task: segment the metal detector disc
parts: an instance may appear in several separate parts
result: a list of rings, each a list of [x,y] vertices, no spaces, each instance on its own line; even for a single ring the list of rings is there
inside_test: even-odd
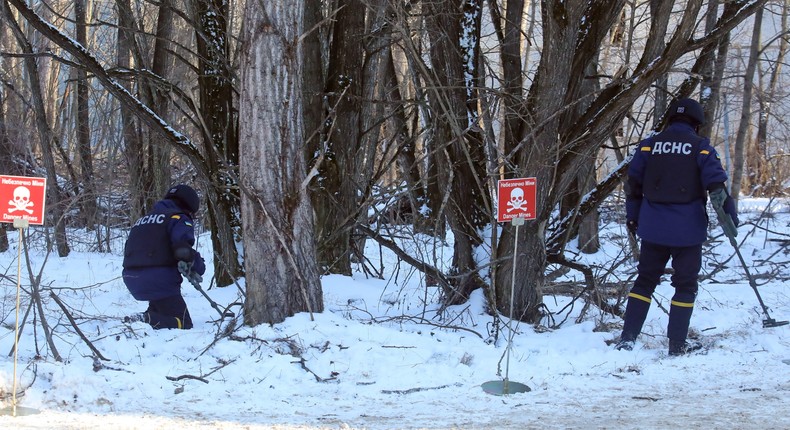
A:
[[[779,327],[790,324],[790,322],[788,321],[777,321],[773,319],[763,320],[763,327],[766,328],[772,328]]]
[[[36,409],[32,408],[17,406],[14,408],[13,406],[10,406],[0,409],[0,416],[21,416],[34,415],[40,413],[40,411]]]
[[[482,384],[481,386],[486,393],[494,395],[503,395],[527,392],[532,391],[527,385],[517,382],[505,380],[498,380],[496,381],[489,381]]]

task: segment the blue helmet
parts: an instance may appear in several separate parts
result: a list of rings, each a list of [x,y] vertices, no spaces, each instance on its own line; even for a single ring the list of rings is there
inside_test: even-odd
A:
[[[197,212],[200,205],[200,201],[199,197],[194,189],[187,185],[180,184],[170,188],[165,196],[165,199],[169,199],[174,201],[183,209],[187,210],[193,214]]]
[[[684,119],[693,125],[696,126],[705,124],[705,118],[702,106],[695,100],[688,98],[673,100],[669,108],[668,115],[670,122],[674,119]]]

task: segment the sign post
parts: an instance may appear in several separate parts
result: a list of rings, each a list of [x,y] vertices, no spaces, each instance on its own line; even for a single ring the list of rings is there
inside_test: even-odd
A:
[[[505,376],[502,381],[489,381],[481,385],[483,390],[489,394],[502,395],[532,391],[527,385],[509,380],[509,362],[515,330],[510,326],[513,322],[515,278],[518,250],[519,227],[524,224],[525,219],[536,219],[536,188],[537,182],[535,178],[518,178],[498,181],[498,211],[497,218],[500,223],[510,221],[515,228],[510,297],[509,328],[508,344],[506,350],[506,361]]]
[[[19,321],[21,278],[21,252],[24,238],[23,231],[28,228],[30,224],[43,225],[44,217],[46,178],[27,177],[0,175],[0,222],[11,223],[19,232],[19,239],[17,245],[18,252],[16,304],[16,322],[15,326],[12,404],[11,407],[0,409],[0,415],[11,415],[15,417],[19,415],[29,415],[38,413],[37,409],[17,407],[17,373],[19,330]]]

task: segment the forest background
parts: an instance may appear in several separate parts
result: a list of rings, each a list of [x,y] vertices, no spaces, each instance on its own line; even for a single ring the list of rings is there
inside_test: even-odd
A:
[[[665,108],[673,98],[690,96],[700,100],[709,119],[702,131],[724,157],[733,196],[773,197],[784,195],[790,170],[786,154],[788,106],[784,62],[788,44],[788,1],[749,0],[609,1],[456,0],[452,1],[329,0],[323,1],[127,0],[1,1],[0,30],[0,174],[47,177],[47,226],[30,230],[46,235],[46,249],[65,259],[74,241],[90,237],[89,250],[118,254],[113,244],[174,183],[188,183],[199,190],[204,206],[198,217],[212,239],[214,275],[207,286],[228,287],[244,277],[243,317],[245,325],[276,324],[297,313],[323,311],[321,276],[362,271],[375,277],[384,272],[364,257],[365,241],[375,241],[421,272],[426,288],[438,286],[445,307],[465,302],[478,289],[485,291],[489,309],[535,324],[545,315],[542,295],[556,287],[550,267],[582,272],[586,281],[568,292],[620,316],[627,279],[612,291],[565,247],[574,238],[582,252],[598,251],[600,216],[619,217],[623,177],[633,144],[663,125]],[[522,226],[516,242],[513,225],[496,223],[496,183],[501,178],[537,178],[536,219]],[[454,254],[448,267],[435,252],[451,234]],[[407,234],[430,246],[410,249],[391,239]],[[8,251],[10,225],[0,223],[0,251]],[[40,302],[44,288],[32,281],[29,295]],[[630,237],[625,259],[639,251]]]

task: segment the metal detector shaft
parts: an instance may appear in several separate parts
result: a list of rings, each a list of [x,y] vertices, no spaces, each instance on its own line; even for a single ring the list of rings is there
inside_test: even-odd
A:
[[[763,323],[763,327],[775,327],[787,325],[789,321],[777,321],[770,316],[768,309],[763,300],[760,294],[755,281],[750,272],[747,264],[741,253],[736,239],[737,229],[731,217],[726,213],[721,205],[714,204],[718,219],[724,232],[734,249],[747,277],[749,284],[754,291],[765,315],[766,319]]]
[[[223,311],[216,302],[211,299],[208,295],[202,288],[200,284],[192,279],[188,274],[188,269],[185,262],[179,262],[178,267],[180,272],[193,286],[197,290],[203,295],[212,307],[219,313],[221,317],[234,317],[233,312],[226,310]]]
[[[744,259],[738,247],[734,245],[734,249],[747,277],[748,281],[750,285],[754,291],[763,310],[766,316],[766,317],[770,319],[770,315],[768,313],[768,309],[762,299],[757,287],[756,283],[750,273],[747,264]]]

